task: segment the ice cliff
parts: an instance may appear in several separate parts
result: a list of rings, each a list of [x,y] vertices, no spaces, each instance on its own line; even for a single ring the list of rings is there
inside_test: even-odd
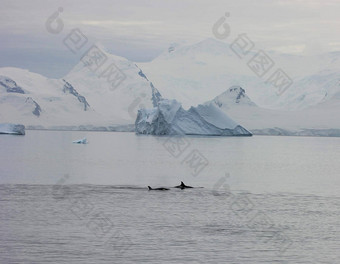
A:
[[[20,124],[19,124],[4,123],[0,124],[0,134],[8,134],[21,135],[25,135],[25,126]]]
[[[166,135],[193,135],[226,136],[251,136],[252,134],[246,129],[231,119],[213,104],[199,105],[196,107],[192,107],[188,110],[184,110],[179,102],[172,100],[162,99],[157,106],[151,109],[139,109],[135,125],[135,130],[137,134]]]

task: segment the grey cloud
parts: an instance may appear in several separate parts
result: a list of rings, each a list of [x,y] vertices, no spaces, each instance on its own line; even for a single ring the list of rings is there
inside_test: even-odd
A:
[[[151,60],[167,47],[168,43],[180,41],[198,41],[208,37],[212,37],[211,26],[226,12],[231,13],[228,22],[232,28],[228,43],[240,33],[246,33],[262,48],[268,50],[278,50],[295,53],[300,51],[302,46],[311,43],[319,43],[310,51],[317,53],[317,47],[322,47],[323,51],[339,49],[340,37],[339,17],[340,5],[339,1],[305,0],[282,0],[278,1],[262,0],[256,1],[250,0],[212,1],[198,0],[168,1],[126,0],[68,1],[30,0],[32,1],[3,0],[0,12],[0,36],[2,40],[0,44],[1,66],[10,65],[23,68],[17,55],[31,53],[25,57],[25,65],[38,65],[32,68],[41,72],[44,58],[37,58],[40,52],[35,53],[35,49],[40,49],[46,58],[47,65],[53,57],[63,58],[64,62],[56,58],[56,64],[67,70],[76,59],[65,56],[55,56],[66,50],[61,43],[63,37],[73,28],[80,28],[92,42],[100,41],[117,55],[124,56],[131,60],[140,61]],[[61,16],[65,24],[64,31],[58,36],[54,36],[48,33],[44,27],[45,20],[60,7],[64,7]],[[60,75],[64,70],[60,69],[56,74]],[[49,74],[53,75],[55,70]]]

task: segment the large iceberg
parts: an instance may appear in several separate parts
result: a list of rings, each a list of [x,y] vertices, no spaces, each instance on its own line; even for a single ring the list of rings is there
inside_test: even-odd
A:
[[[159,102],[157,107],[150,109],[139,109],[135,124],[135,130],[137,134],[166,135],[198,135],[221,136],[251,136],[252,134],[246,129],[231,119],[217,107],[212,104],[203,105],[199,105],[196,107],[192,107],[188,110],[184,110],[178,101],[164,99]]]
[[[19,124],[4,123],[0,124],[0,134],[6,134],[21,135],[25,135],[25,126],[20,124]]]

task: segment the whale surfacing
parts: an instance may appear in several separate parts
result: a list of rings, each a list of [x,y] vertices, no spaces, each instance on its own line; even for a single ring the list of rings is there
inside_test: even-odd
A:
[[[152,190],[165,191],[170,189],[162,187],[160,188],[151,188],[149,185],[148,187],[149,191]]]
[[[177,186],[173,187],[176,188],[184,189],[189,188],[194,188],[192,186],[188,186],[183,183],[183,181],[181,181],[181,184]]]

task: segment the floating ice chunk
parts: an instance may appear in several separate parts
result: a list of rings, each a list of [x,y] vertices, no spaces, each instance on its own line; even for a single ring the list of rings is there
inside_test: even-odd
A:
[[[21,135],[25,135],[25,126],[20,124],[2,123],[4,124],[0,124],[0,134],[6,134]]]
[[[251,136],[252,134],[247,130],[228,117],[227,115],[218,108],[212,104],[204,105],[200,105],[196,107],[192,107],[187,111],[183,109],[180,103],[175,100],[162,99],[159,103],[157,107],[150,109],[142,109],[138,111],[138,115],[135,124],[135,129],[137,134],[166,135],[198,135],[221,136]]]
[[[73,141],[73,143],[78,144],[87,144],[88,142],[86,138],[82,138],[84,139],[81,139]]]

